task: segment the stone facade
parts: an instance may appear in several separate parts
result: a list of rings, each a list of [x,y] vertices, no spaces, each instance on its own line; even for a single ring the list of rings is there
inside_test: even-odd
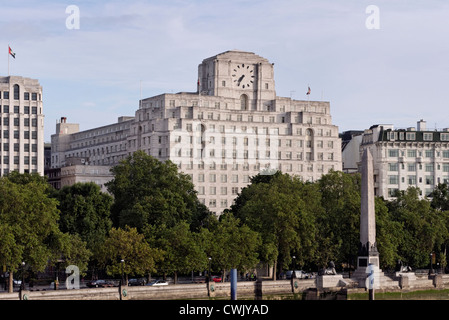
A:
[[[113,165],[136,150],[141,150],[161,160],[171,160],[185,173],[191,176],[200,200],[208,206],[211,211],[218,213],[229,207],[242,188],[249,184],[251,177],[260,173],[269,173],[277,169],[313,182],[331,170],[341,170],[341,141],[338,135],[338,126],[332,125],[329,102],[301,100],[275,96],[274,65],[266,59],[250,52],[228,51],[203,60],[198,69],[198,92],[182,92],[174,94],[163,94],[141,100],[134,117],[124,118],[117,123],[85,131],[78,132],[75,124],[69,124],[62,120],[52,138],[52,167],[63,166],[68,157],[85,157],[88,164],[97,165]]]
[[[396,129],[391,125],[376,125],[364,131],[360,149],[361,154],[366,149],[370,150],[373,156],[374,164],[375,196],[382,196],[386,199],[393,199],[396,190],[405,190],[410,186],[419,188],[422,197],[428,196],[439,183],[449,183],[449,130],[428,130],[425,125],[425,121],[421,120],[417,124],[416,128],[412,127],[405,129]]]
[[[32,79],[19,76],[10,76],[6,77],[0,77],[0,144],[0,175],[7,174],[12,171],[24,172],[44,174],[44,120],[42,96],[42,88],[37,79]]]

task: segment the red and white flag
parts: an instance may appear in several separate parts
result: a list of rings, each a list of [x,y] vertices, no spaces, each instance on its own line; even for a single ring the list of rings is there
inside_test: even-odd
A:
[[[15,54],[9,46],[8,45],[9,50],[9,54],[15,59]]]

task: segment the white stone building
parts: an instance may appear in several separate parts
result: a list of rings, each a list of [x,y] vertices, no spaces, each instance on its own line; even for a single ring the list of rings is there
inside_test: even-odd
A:
[[[141,100],[134,118],[123,118],[115,124],[79,132],[76,124],[67,124],[64,118],[57,126],[57,132],[52,137],[52,167],[60,167],[71,157],[84,157],[88,164],[113,166],[126,156],[137,150],[141,150],[161,160],[171,160],[185,173],[190,175],[198,193],[199,199],[208,206],[211,211],[219,213],[230,206],[240,190],[249,183],[251,177],[261,172],[266,173],[276,169],[312,181],[318,179],[330,170],[341,170],[341,141],[338,134],[338,127],[332,124],[329,102],[300,100],[276,96],[273,64],[266,59],[249,52],[228,51],[204,60],[198,67],[198,91],[190,93],[163,94]]]
[[[37,79],[32,79],[19,76],[0,77],[0,175],[7,174],[12,171],[44,174],[44,120],[42,96],[42,88]]]
[[[396,190],[405,190],[410,186],[419,187],[422,197],[429,195],[439,183],[449,183],[449,129],[437,130],[427,130],[425,121],[419,120],[416,128],[412,127],[405,129],[394,129],[393,125],[375,125],[364,131],[360,149],[360,155],[368,147],[373,155],[374,166],[375,194],[386,199],[392,199]]]

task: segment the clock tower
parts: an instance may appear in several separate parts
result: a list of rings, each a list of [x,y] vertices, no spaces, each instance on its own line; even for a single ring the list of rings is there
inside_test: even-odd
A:
[[[250,52],[231,50],[206,59],[198,66],[198,87],[199,93],[203,95],[216,96],[227,98],[233,98],[237,101],[241,101],[242,107],[246,105],[247,110],[269,110],[273,105],[276,98],[273,64],[266,59]]]

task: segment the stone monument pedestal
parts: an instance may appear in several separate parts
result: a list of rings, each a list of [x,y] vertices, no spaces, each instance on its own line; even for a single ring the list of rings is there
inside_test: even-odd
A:
[[[329,288],[336,287],[342,287],[347,285],[347,282],[343,280],[343,276],[341,275],[320,275],[316,277],[316,285],[317,289]]]

